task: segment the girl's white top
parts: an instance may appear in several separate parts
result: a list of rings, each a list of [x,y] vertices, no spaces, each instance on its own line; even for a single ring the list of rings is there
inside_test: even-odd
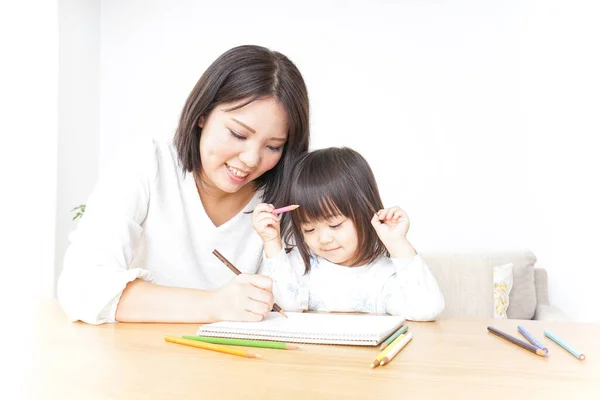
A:
[[[127,284],[136,279],[142,279],[159,285],[213,290],[224,285],[234,277],[233,273],[211,253],[216,248],[244,273],[256,273],[262,258],[263,243],[251,226],[251,214],[244,214],[261,202],[262,193],[258,192],[243,210],[223,225],[216,227],[204,211],[192,173],[183,173],[179,165],[177,153],[172,140],[164,141],[149,140],[128,151],[124,151],[101,177],[86,204],[86,211],[71,236],[58,286],[58,297],[62,307],[71,320],[80,320],[93,324],[115,322],[115,314],[120,297]]]
[[[277,257],[270,259],[264,257],[259,273],[273,277],[273,291],[276,303],[286,310],[294,311],[305,310],[340,312],[360,312],[398,315],[410,320],[425,321],[434,319],[444,310],[444,299],[436,280],[420,255],[401,259],[391,259],[383,256],[370,264],[357,267],[339,266],[319,257],[312,257],[310,274],[304,275],[305,267],[299,254],[295,248],[288,255],[283,250]]]

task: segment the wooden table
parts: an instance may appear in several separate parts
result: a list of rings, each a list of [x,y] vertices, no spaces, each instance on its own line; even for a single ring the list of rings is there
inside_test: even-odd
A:
[[[378,350],[372,347],[302,345],[300,350],[290,351],[258,349],[264,359],[250,359],[164,342],[164,336],[194,334],[198,325],[172,324],[109,324],[97,326],[69,322],[55,301],[45,303],[39,308],[35,340],[18,340],[18,334],[11,344],[13,354],[22,354],[22,374],[17,380],[30,398],[59,399],[167,399],[244,398],[312,399],[331,398],[518,399],[547,399],[564,398],[572,400],[600,398],[600,324],[562,323],[511,320],[442,320],[430,323],[408,323],[415,338],[389,365],[375,369],[368,368]],[[547,345],[552,355],[547,358],[539,357],[488,333],[486,329],[488,323],[519,337],[516,326],[522,324]],[[586,354],[587,360],[580,361],[542,336],[546,327]]]

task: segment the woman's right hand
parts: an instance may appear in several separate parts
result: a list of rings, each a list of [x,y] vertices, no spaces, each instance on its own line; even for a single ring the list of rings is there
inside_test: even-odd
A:
[[[273,241],[280,241],[280,216],[271,213],[275,209],[273,205],[264,203],[260,203],[254,209],[252,217],[252,225],[254,229],[259,235],[263,241],[265,243]]]
[[[213,292],[214,319],[217,321],[227,320],[228,321],[244,321],[251,322],[261,321],[272,309],[274,301],[272,290],[272,279],[266,276],[260,275],[240,274],[227,284]]]

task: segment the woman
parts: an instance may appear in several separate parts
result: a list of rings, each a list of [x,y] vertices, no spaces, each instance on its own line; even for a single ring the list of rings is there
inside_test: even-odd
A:
[[[154,141],[144,144],[124,155],[123,160],[102,176],[88,201],[85,214],[72,234],[58,286],[58,299],[70,319],[95,324],[110,322],[210,322],[222,320],[259,321],[269,312],[273,304],[271,278],[255,275],[262,257],[262,241],[252,228],[250,211],[259,203],[282,205],[282,178],[297,157],[308,151],[309,133],[309,106],[306,86],[296,66],[285,55],[257,46],[239,46],[224,53],[205,71],[186,101],[174,139],[167,142]],[[218,250],[243,272],[236,277],[211,252]]]

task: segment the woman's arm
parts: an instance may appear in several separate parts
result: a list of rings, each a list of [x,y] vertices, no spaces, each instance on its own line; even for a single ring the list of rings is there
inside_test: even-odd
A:
[[[138,279],[128,283],[122,293],[116,311],[115,320],[125,322],[183,322],[204,322],[216,320],[210,292],[199,290],[161,286]]]
[[[169,287],[157,285],[137,279],[129,283],[121,295],[117,308],[115,317],[116,321],[131,322],[204,323],[226,320],[259,321],[273,306],[273,296],[271,292],[272,282],[270,278],[264,276],[242,274],[234,278],[230,283],[215,291]]]
[[[129,268],[135,248],[143,230],[141,226],[147,214],[150,197],[150,181],[155,178],[157,167],[157,146],[153,142],[151,146],[145,145],[119,155],[110,165],[110,168],[102,174],[87,202],[85,213],[79,222],[76,230],[69,236],[70,244],[66,252],[62,270],[57,289],[58,298],[63,309],[70,319],[95,324],[115,321],[115,312],[122,292],[129,283],[137,279],[149,281],[154,280],[148,270],[141,268]]]

